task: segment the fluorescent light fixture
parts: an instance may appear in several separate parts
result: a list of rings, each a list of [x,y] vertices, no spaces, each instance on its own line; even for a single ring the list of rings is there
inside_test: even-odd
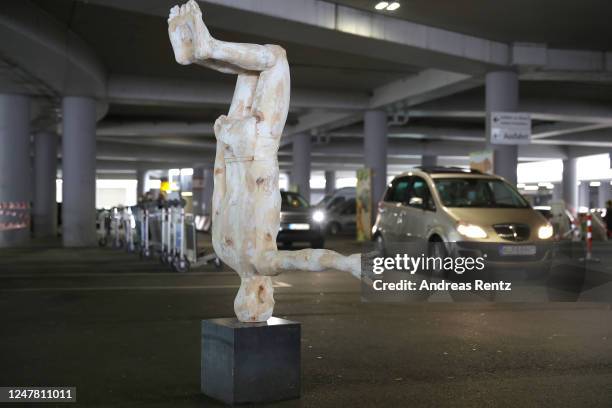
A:
[[[524,188],[524,190],[529,191],[536,191],[538,190],[538,186],[532,185],[526,185]]]
[[[523,189],[525,188],[525,184],[523,183],[519,183],[518,185],[517,183],[517,188],[519,189]]]
[[[375,5],[375,9],[377,10],[381,10],[386,9],[389,5],[389,3],[385,1],[381,1]]]
[[[599,187],[601,184],[601,182],[599,181],[591,181],[589,185],[591,187]]]
[[[181,196],[186,197],[192,197],[193,195],[193,193],[192,192],[184,191],[186,192],[182,192],[181,195]]]
[[[387,8],[388,11],[393,11],[399,8],[400,7],[400,3],[398,2],[392,2]]]
[[[183,168],[181,169],[180,170],[180,175],[183,176],[189,176],[193,175],[193,168]]]
[[[171,177],[180,175],[180,169],[169,169],[168,172],[168,176]]]

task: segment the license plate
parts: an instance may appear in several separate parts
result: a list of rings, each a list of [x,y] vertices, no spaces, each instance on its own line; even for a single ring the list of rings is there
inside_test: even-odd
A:
[[[296,223],[292,224],[289,224],[288,227],[289,230],[308,230],[310,229],[310,225],[305,223]]]
[[[515,246],[501,246],[499,250],[501,256],[528,256],[536,254],[536,245],[517,245]]]

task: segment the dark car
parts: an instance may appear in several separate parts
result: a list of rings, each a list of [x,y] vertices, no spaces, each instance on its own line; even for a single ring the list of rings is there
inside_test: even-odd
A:
[[[320,223],[314,220],[318,217],[313,217],[315,211],[310,206],[306,200],[297,193],[281,191],[281,198],[282,201],[280,219],[280,226],[277,238],[277,244],[284,246],[290,246],[295,242],[308,242],[312,248],[322,248],[324,245],[324,236],[322,227]]]

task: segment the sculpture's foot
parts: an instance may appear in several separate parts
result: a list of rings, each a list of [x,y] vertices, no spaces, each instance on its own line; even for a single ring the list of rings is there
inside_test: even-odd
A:
[[[243,277],[240,288],[234,302],[234,308],[237,318],[242,322],[263,322],[268,320],[272,315],[274,307],[273,288],[271,277],[255,275],[248,277]]]
[[[214,41],[202,19],[202,14],[198,5],[194,0],[190,0],[189,2],[181,6],[175,6],[170,10],[170,14],[168,19],[170,39],[175,53],[175,57],[178,63],[183,65],[187,65],[199,60],[204,60],[210,58]]]

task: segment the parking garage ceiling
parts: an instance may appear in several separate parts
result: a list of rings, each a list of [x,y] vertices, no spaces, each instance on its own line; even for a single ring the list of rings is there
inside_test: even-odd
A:
[[[61,21],[82,38],[94,49],[110,73],[144,76],[155,76],[190,79],[205,82],[235,83],[235,77],[194,66],[181,66],[176,63],[168,37],[166,19],[73,0],[35,0],[36,4]],[[286,49],[291,63],[292,86],[313,89],[347,89],[367,92],[376,87],[418,72],[419,69],[409,65],[384,62],[376,59],[292,43],[279,38],[266,38],[264,32],[260,37],[216,28],[214,20],[207,22],[216,38],[232,42],[269,43],[279,44]]]
[[[460,1],[448,0],[403,0],[400,8],[387,14],[393,17],[457,32],[508,43],[519,42],[545,43],[555,48],[586,49],[605,51],[612,49],[612,39],[609,20],[612,16],[612,2],[597,0],[582,1],[562,0],[515,0],[511,1],[465,0]],[[336,3],[353,7],[372,12],[377,0],[335,0]]]
[[[608,21],[612,13],[612,3],[591,1],[586,3],[541,1],[495,2],[472,0],[465,2],[408,0],[395,13],[373,13],[374,0],[338,0],[334,4],[351,7],[347,12],[331,11],[335,20],[326,14],[314,20],[308,16],[308,8],[284,15],[264,1],[251,8],[246,2],[200,1],[208,25],[215,36],[228,41],[280,44],[287,49],[292,71],[292,104],[281,151],[286,169],[291,159],[291,134],[310,131],[317,147],[312,161],[314,170],[340,165],[355,168],[362,166],[362,117],[364,109],[385,109],[389,114],[391,140],[400,139],[395,166],[401,165],[401,157],[416,157],[425,149],[438,151],[441,157],[458,158],[484,145],[484,73],[491,69],[514,69],[520,72],[520,108],[534,114],[534,132],[539,138],[529,154],[525,151],[521,160],[559,157],[567,148],[580,148],[587,152],[612,148],[608,132],[612,127],[612,52],[612,29]],[[99,160],[136,162],[148,155],[161,163],[195,164],[211,159],[214,146],[211,123],[228,108],[235,78],[195,66],[185,67],[175,63],[167,34],[166,13],[174,1],[168,0],[53,0],[32,0],[23,3],[43,11],[43,15],[80,39],[100,63],[106,77],[105,118],[99,122]],[[407,34],[395,39],[376,38],[366,22],[375,19],[403,33],[420,33],[439,28],[452,31],[454,43],[446,44],[442,33],[432,31],[432,38],[442,38],[440,43],[422,44]],[[515,42],[541,43],[545,52],[557,59],[538,67],[511,64]],[[0,66],[0,80],[15,77],[11,66]],[[298,8],[303,4],[332,5],[323,1],[303,2],[284,3]],[[580,50],[565,54],[567,47]],[[404,28],[397,21],[411,22]],[[588,50],[607,51],[598,54]]]

